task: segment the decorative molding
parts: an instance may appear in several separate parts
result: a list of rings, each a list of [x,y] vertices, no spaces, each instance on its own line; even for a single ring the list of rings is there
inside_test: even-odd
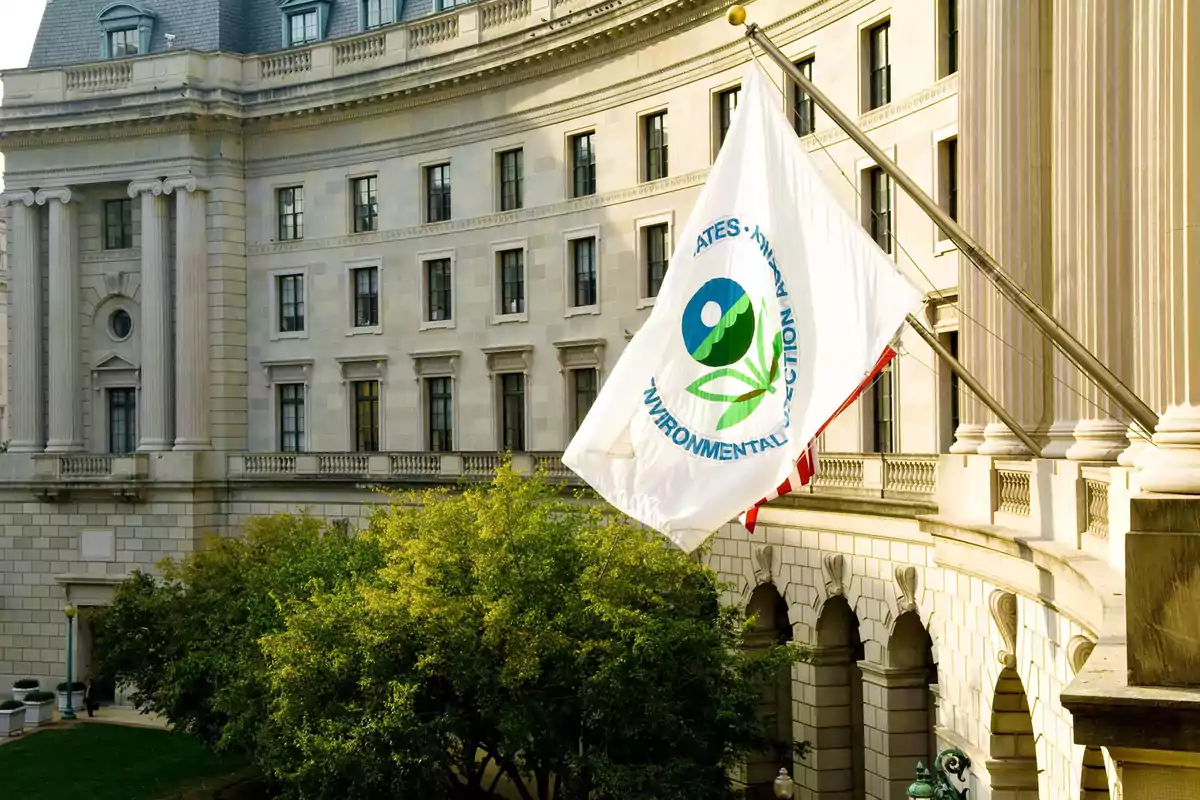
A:
[[[774,572],[774,561],[775,551],[773,545],[769,544],[756,545],[753,551],[754,562],[753,567],[754,575],[758,585],[769,583],[773,582]]]
[[[839,553],[827,553],[822,558],[822,563],[826,589],[829,597],[844,596],[846,583],[845,566],[845,557]]]
[[[1016,643],[1018,620],[1017,599],[1015,594],[1001,590],[994,590],[989,598],[989,608],[1002,638],[1005,648],[998,653],[998,659],[1005,668],[1015,668],[1017,663],[1016,650]]]
[[[1071,638],[1067,645],[1067,655],[1069,664],[1074,674],[1079,674],[1096,646],[1096,642],[1086,636],[1076,635]]]
[[[900,614],[918,611],[918,605],[916,600],[917,582],[917,572],[914,566],[897,565],[894,570],[894,577],[899,593],[896,598],[897,608]]]

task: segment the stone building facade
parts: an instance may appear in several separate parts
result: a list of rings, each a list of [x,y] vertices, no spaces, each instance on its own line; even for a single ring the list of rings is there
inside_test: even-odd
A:
[[[48,7],[29,70],[7,72],[0,121],[10,242],[8,313],[9,452],[0,458],[0,676],[58,680],[65,663],[65,602],[82,607],[76,664],[90,666],[89,614],[131,570],[189,552],[207,535],[235,535],[247,516],[300,509],[360,526],[374,503],[371,489],[486,477],[508,449],[518,465],[570,481],[558,457],[598,387],[651,309],[667,256],[717,153],[751,50],[711,0],[501,0],[442,6],[374,0],[143,0],[139,4],[58,0]],[[1187,624],[1156,610],[1188,596],[1188,574],[1158,575],[1126,558],[1165,530],[1186,565],[1191,501],[1145,491],[1200,492],[1191,339],[1189,157],[1197,147],[1186,81],[1200,35],[1184,4],[1167,0],[755,0],[749,16],[1036,296],[1161,414],[1158,431],[1141,432],[1062,360],[777,67],[763,61],[800,138],[843,202],[929,296],[926,321],[1046,447],[1031,455],[907,333],[897,363],[824,434],[817,483],[765,507],[755,536],[732,524],[718,532],[706,556],[758,618],[756,636],[810,643],[821,656],[772,690],[777,724],[813,746],[805,760],[752,759],[745,777],[759,789],[783,767],[794,773],[798,798],[901,799],[918,763],[951,746],[969,754],[972,796],[997,800],[1196,796],[1200,789],[1185,722],[1197,677],[1171,669],[1200,662],[1171,636]],[[1127,616],[1168,637],[1143,652],[1170,653],[1140,671]],[[1126,585],[1135,585],[1182,587],[1174,596],[1139,596]]]

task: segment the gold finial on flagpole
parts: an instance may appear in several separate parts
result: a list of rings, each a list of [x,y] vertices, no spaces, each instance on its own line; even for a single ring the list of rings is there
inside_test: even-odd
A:
[[[734,26],[739,26],[744,24],[746,19],[746,12],[743,6],[735,4],[728,9],[726,16],[728,23]]]

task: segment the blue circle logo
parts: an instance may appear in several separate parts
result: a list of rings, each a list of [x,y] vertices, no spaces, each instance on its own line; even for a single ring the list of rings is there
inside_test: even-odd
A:
[[[740,284],[728,278],[718,277],[707,281],[690,299],[682,315],[682,332],[686,350],[697,362],[710,367],[723,367],[738,361],[747,353],[754,339],[755,327],[754,311],[749,296]]]

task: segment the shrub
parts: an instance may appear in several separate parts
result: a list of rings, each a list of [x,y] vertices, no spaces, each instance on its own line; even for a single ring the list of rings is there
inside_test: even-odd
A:
[[[11,711],[24,708],[24,703],[13,700],[8,700],[0,703],[0,711]]]
[[[38,680],[30,678],[23,678],[25,679],[20,679],[14,682],[13,687],[16,689],[24,690],[29,689],[37,689],[40,685]]]
[[[35,691],[27,694],[24,700],[26,704],[47,702],[55,699],[54,693],[47,691]]]

